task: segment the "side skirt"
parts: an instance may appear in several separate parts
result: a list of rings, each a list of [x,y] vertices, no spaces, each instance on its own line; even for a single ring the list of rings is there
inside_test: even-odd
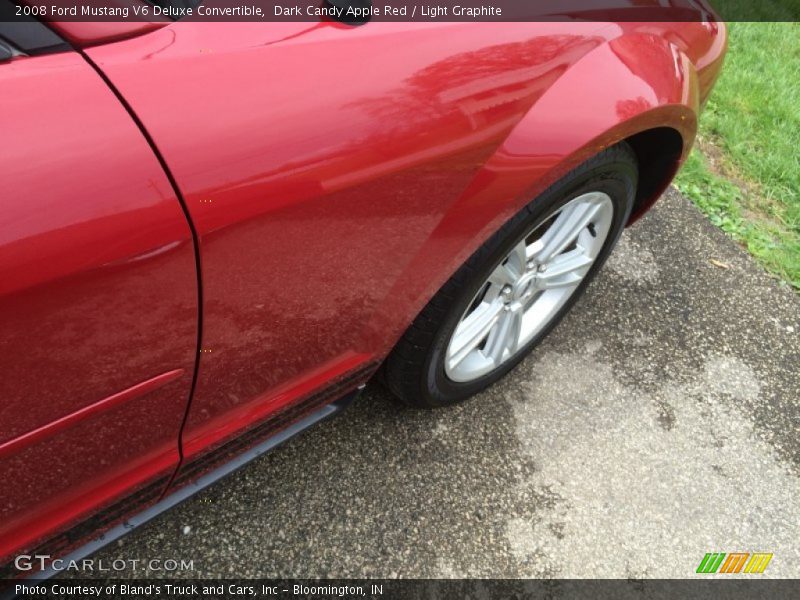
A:
[[[277,447],[303,431],[320,422],[339,413],[359,396],[366,384],[362,384],[356,389],[335,402],[326,405],[293,424],[283,429],[265,440],[211,471],[186,484],[154,505],[121,523],[67,555],[59,558],[67,565],[70,561],[79,561],[98,551],[138,527],[145,524],[164,512],[174,507],[267,452]],[[46,580],[61,573],[50,565],[47,569],[32,574],[25,579],[29,581]]]

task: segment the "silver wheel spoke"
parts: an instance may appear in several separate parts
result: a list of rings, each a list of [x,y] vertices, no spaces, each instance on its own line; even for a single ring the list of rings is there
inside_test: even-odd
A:
[[[500,264],[490,275],[488,281],[492,284],[502,288],[507,285],[513,285],[517,279],[517,274],[512,271],[506,264]]]
[[[536,280],[536,287],[541,290],[572,286],[578,284],[583,278],[588,267],[593,263],[594,259],[586,255],[582,247],[573,251],[557,256],[547,265],[547,269],[543,272],[539,273]]]
[[[500,318],[498,325],[491,338],[487,343],[485,351],[485,355],[493,360],[494,366],[499,366],[503,361],[505,352],[508,351],[510,356],[516,351],[519,337],[521,322],[521,313],[518,311],[505,311]]]
[[[450,357],[448,361],[451,368],[456,367],[474,350],[483,342],[497,324],[500,315],[503,311],[503,303],[499,299],[491,303],[482,303],[465,319],[457,327],[450,344]]]
[[[591,202],[587,202],[565,207],[545,234],[542,239],[544,246],[534,257],[539,263],[546,263],[565,250],[578,236],[581,231],[589,225],[600,209],[602,205]]]
[[[517,276],[517,278],[525,273],[528,257],[528,249],[525,241],[523,238],[513,249],[509,257],[509,264],[512,264]]]

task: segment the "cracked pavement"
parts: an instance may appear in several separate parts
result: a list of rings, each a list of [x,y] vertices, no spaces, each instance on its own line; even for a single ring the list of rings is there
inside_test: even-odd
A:
[[[566,577],[691,577],[705,552],[770,551],[775,555],[763,577],[800,577],[800,297],[764,273],[751,257],[714,227],[674,190],[670,190],[649,215],[627,231],[605,268],[565,320],[518,368],[497,385],[461,406],[427,413],[399,406],[375,383],[340,417],[317,426],[96,554],[104,560],[166,558],[193,560],[194,571],[173,573],[180,577]],[[117,577],[165,576],[161,573],[122,571]]]

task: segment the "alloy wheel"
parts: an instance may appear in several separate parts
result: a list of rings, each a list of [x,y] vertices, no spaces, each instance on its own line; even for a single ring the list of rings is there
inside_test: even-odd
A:
[[[602,250],[613,222],[614,206],[610,197],[604,192],[589,192],[570,200],[524,236],[493,270],[466,309],[450,338],[445,357],[445,374],[455,382],[470,382],[491,372],[516,355],[548,324],[579,286]]]

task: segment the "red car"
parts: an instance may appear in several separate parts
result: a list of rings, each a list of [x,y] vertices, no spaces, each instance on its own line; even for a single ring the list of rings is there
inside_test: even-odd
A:
[[[0,560],[14,577],[57,556],[83,556],[290,436],[336,411],[374,376],[405,403],[433,409],[460,401],[489,386],[511,369],[557,324],[605,261],[624,227],[642,216],[668,185],[693,143],[699,111],[718,76],[726,43],[724,25],[712,22],[369,23],[358,27],[332,21],[285,23],[161,22],[47,23],[31,19],[24,28],[0,22],[0,270]]]

